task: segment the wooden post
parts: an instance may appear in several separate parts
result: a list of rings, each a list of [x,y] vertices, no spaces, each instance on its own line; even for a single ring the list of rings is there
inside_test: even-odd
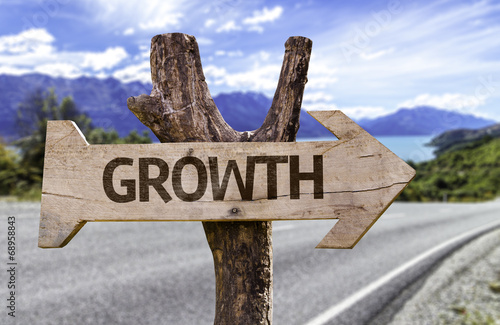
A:
[[[303,37],[290,37],[285,44],[285,53],[280,77],[273,101],[263,124],[258,130],[247,132],[237,132],[224,121],[211,96],[203,72],[197,42],[193,36],[179,33],[156,35],[152,40],[151,49],[151,66],[153,89],[150,95],[141,95],[137,97],[130,97],[127,102],[129,109],[148,127],[154,132],[161,142],[294,142],[299,126],[300,111],[312,45],[312,41]],[[214,325],[259,324],[272,325],[272,223],[264,221],[251,222],[202,222],[209,245],[213,253],[216,283],[216,312]]]

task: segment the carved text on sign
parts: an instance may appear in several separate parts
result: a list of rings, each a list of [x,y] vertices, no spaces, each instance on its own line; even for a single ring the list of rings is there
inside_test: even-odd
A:
[[[313,170],[309,172],[300,170],[300,156],[296,155],[290,156],[248,156],[246,160],[246,176],[244,181],[236,160],[228,160],[222,180],[219,177],[219,157],[208,157],[208,164],[199,158],[191,156],[185,156],[176,161],[170,174],[170,167],[164,159],[156,157],[138,158],[138,162],[128,157],[118,157],[110,161],[105,167],[103,173],[103,186],[106,196],[112,201],[118,203],[127,203],[137,200],[137,188],[139,189],[139,202],[150,202],[150,189],[154,190],[166,204],[173,199],[167,191],[163,184],[171,178],[172,187],[176,197],[185,202],[192,202],[200,199],[205,195],[210,179],[213,200],[223,201],[226,193],[231,175],[234,177],[242,200],[247,201],[253,201],[256,164],[265,164],[267,168],[267,199],[272,200],[278,198],[278,189],[277,164],[289,164],[289,199],[300,199],[300,181],[312,181],[314,189],[314,199],[323,199],[323,155],[313,155]],[[117,168],[134,168],[134,165],[138,165],[137,179],[120,179],[120,185],[125,191],[117,189],[113,186],[114,174]],[[189,165],[196,169],[197,186],[195,190],[190,192],[185,190],[182,181],[184,168]],[[153,177],[149,171],[152,165],[157,171]]]

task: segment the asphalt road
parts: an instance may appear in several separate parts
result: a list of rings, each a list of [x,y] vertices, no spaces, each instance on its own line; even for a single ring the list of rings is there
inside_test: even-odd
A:
[[[16,318],[9,317],[7,308],[0,308],[0,324],[212,324],[215,311],[214,275],[212,258],[200,223],[88,223],[64,249],[43,249],[37,247],[39,204],[0,203],[0,265],[7,270],[7,216],[16,216]],[[413,204],[395,203],[365,236],[353,250],[318,250],[314,248],[336,221],[282,221],[273,223],[274,263],[274,324],[365,324],[375,317],[401,290],[411,284],[451,250],[466,242],[472,229],[500,220],[500,201],[482,204]],[[0,299],[5,302],[7,298],[8,272],[2,272],[0,279]],[[430,254],[429,251],[441,245],[442,249]],[[467,233],[463,239],[456,237]]]

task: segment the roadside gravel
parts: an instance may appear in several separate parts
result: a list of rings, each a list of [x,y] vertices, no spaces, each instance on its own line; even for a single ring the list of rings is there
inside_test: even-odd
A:
[[[389,324],[396,325],[405,324],[500,324],[500,292],[495,292],[491,286],[494,283],[500,281],[500,230],[495,230],[471,242],[448,257],[436,270],[421,283],[421,287],[411,299],[405,303],[402,309],[397,313]]]

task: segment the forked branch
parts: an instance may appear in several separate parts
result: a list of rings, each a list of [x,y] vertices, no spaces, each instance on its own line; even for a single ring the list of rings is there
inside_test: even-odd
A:
[[[307,73],[312,44],[312,40],[302,37],[290,37],[285,44],[285,53],[279,81],[271,106],[263,124],[259,129],[249,132],[237,132],[224,121],[211,96],[203,73],[198,46],[194,37],[186,34],[174,33],[155,36],[152,40],[151,51],[151,65],[153,89],[150,95],[141,95],[137,97],[130,97],[127,102],[129,109],[147,126],[154,132],[161,142],[188,142],[192,141],[205,142],[287,142],[294,141],[298,130],[303,91],[307,80]],[[272,242],[271,237],[272,223],[264,221],[252,222],[203,222],[208,243],[213,254],[216,279],[216,309],[215,324],[220,325],[257,324],[272,325]]]

